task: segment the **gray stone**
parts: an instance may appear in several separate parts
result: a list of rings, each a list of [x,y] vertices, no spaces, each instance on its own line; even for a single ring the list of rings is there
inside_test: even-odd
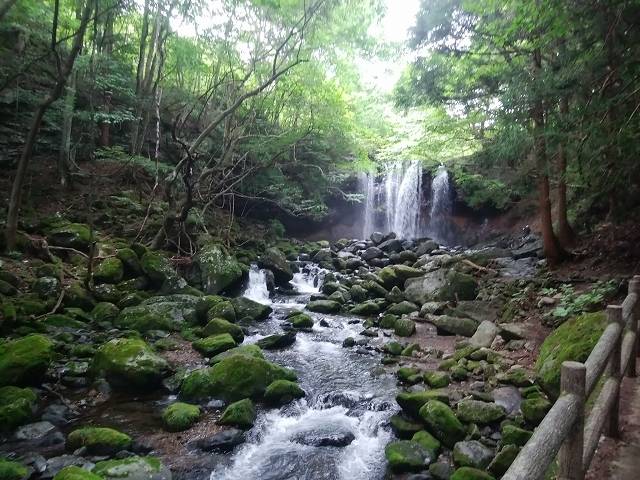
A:
[[[470,344],[474,346],[481,347],[490,347],[492,343],[497,335],[499,330],[497,326],[492,322],[485,320],[478,327],[476,331],[473,335],[470,340]]]

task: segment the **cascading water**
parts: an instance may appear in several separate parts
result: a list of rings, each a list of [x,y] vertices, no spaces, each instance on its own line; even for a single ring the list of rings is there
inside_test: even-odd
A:
[[[394,209],[386,212],[391,215],[389,223],[389,231],[393,231],[401,238],[415,238],[420,236],[421,214],[422,194],[421,190],[422,184],[422,168],[420,162],[414,161],[408,163],[396,164],[395,169],[399,171],[388,177],[390,180],[390,186],[388,190],[393,198],[392,203]]]
[[[360,173],[358,177],[360,190],[364,194],[363,213],[363,221],[362,238],[368,238],[375,230],[375,210],[376,194],[375,175],[371,173]]]
[[[430,216],[428,226],[428,234],[436,240],[444,243],[448,240],[449,234],[450,218],[452,211],[452,197],[450,187],[449,175],[447,170],[444,165],[440,165],[432,181],[431,188],[431,201]]]
[[[314,264],[306,264],[301,267],[299,272],[295,273],[290,283],[298,294],[307,294],[318,293],[320,290],[320,286],[324,277],[325,270]]]
[[[262,304],[271,304],[267,283],[266,274],[263,270],[259,269],[257,265],[252,264],[250,268],[248,285],[242,295],[247,298]]]

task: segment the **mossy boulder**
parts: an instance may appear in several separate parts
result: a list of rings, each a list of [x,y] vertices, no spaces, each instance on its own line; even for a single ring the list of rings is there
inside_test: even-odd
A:
[[[42,380],[53,358],[54,344],[48,337],[38,334],[32,334],[15,340],[6,341],[0,344],[0,386],[11,385],[38,385]]]
[[[162,420],[165,428],[171,432],[177,432],[187,430],[199,420],[201,414],[201,410],[198,406],[180,402],[176,402],[164,409],[162,413]]]
[[[478,293],[478,283],[473,276],[453,270],[450,270],[446,276],[444,285],[441,286],[436,297],[436,300],[445,301],[457,301],[474,300]]]
[[[402,301],[394,304],[387,309],[386,313],[399,316],[407,314],[418,311],[419,309],[414,303],[406,301]]]
[[[362,303],[356,305],[348,311],[350,314],[363,316],[376,315],[382,311],[382,307],[380,303],[373,300],[369,300]]]
[[[414,334],[416,330],[415,322],[407,318],[401,318],[396,321],[394,329],[394,333],[398,336],[403,337],[408,337]]]
[[[235,402],[227,406],[218,422],[223,425],[229,425],[238,427],[244,429],[248,429],[252,427],[255,421],[257,415],[255,407],[253,403],[250,399],[246,398]]]
[[[204,335],[211,336],[226,333],[230,334],[237,343],[241,343],[244,339],[244,333],[241,327],[222,318],[214,318],[206,324],[203,330]]]
[[[140,339],[124,338],[110,340],[98,348],[92,362],[91,369],[94,374],[103,376],[115,387],[140,389],[156,387],[160,382],[169,369],[167,362],[153,351],[150,346]]]
[[[21,388],[13,386],[0,387],[0,431],[9,431],[19,426],[29,422],[32,418],[36,405],[37,397],[34,391],[29,388]]]
[[[156,287],[161,287],[164,283],[177,277],[177,274],[168,258],[156,251],[147,251],[140,260],[141,268],[144,273]]]
[[[523,429],[511,424],[506,424],[502,429],[502,443],[506,445],[510,444],[518,446],[524,446],[529,440],[533,434],[533,432],[528,430]]]
[[[194,258],[194,262],[193,267],[194,271],[192,276],[196,279],[197,283],[206,294],[217,294],[231,289],[238,286],[242,280],[243,276],[243,270],[240,264],[235,257],[231,256],[222,245],[216,244],[208,244],[203,247]]]
[[[285,256],[278,248],[273,247],[266,250],[258,259],[258,267],[268,269],[273,272],[275,283],[281,285],[286,285],[289,281],[293,279],[293,274],[290,265]]]
[[[498,478],[503,476],[515,460],[520,451],[518,446],[511,444],[505,444],[500,450],[490,464],[487,469]]]
[[[195,317],[195,308],[199,298],[195,296],[183,294],[176,294],[167,296],[153,297],[146,300],[139,305],[124,308],[119,314],[114,323],[118,328],[135,330],[142,333],[152,330],[178,331],[185,327],[187,321]]]
[[[457,406],[457,416],[462,422],[471,423],[482,425],[493,423],[502,420],[506,415],[504,408],[495,403],[469,399],[460,401]]]
[[[424,429],[424,426],[419,422],[404,415],[400,414],[397,414],[390,417],[389,422],[393,432],[399,439],[410,439],[418,432]]]
[[[123,459],[116,459],[97,462],[91,471],[105,480],[171,480],[171,471],[166,467],[156,457],[142,457],[134,456]]]
[[[282,380],[277,380],[268,385],[265,391],[264,396],[265,403],[266,402],[273,405],[283,405],[289,403],[294,400],[305,396],[304,390],[295,382],[288,380],[280,379]]]
[[[193,342],[194,349],[206,357],[211,357],[221,353],[237,346],[236,342],[229,333],[221,333],[221,334],[210,336]]]
[[[311,329],[314,325],[314,321],[310,316],[303,313],[299,313],[287,318],[287,319],[295,329]]]
[[[133,249],[129,248],[119,248],[117,252],[116,256],[121,262],[123,266],[125,276],[130,277],[137,277],[143,273],[141,263],[137,253]]]
[[[482,443],[476,440],[458,442],[454,445],[453,454],[454,463],[458,466],[465,467],[471,467],[481,469],[487,468],[494,456],[493,451]]]
[[[116,284],[122,281],[124,274],[124,267],[122,261],[116,257],[110,257],[103,260],[98,264],[93,273],[93,278],[96,283],[101,283]]]
[[[380,328],[387,329],[394,329],[397,321],[398,321],[398,316],[390,314],[384,314],[380,320],[379,324]]]
[[[424,448],[428,450],[432,453],[432,458],[437,458],[438,453],[441,447],[441,443],[435,437],[425,430],[421,430],[414,434],[411,440],[420,444]]]
[[[462,441],[466,435],[466,430],[464,426],[458,419],[452,409],[444,403],[437,400],[430,400],[423,405],[419,411],[419,415],[425,423],[429,432],[445,445],[451,448],[459,441]]]
[[[183,381],[180,391],[181,396],[186,399],[202,399],[213,397],[232,402],[245,398],[261,399],[268,385],[279,379],[295,381],[297,378],[293,372],[263,359],[247,355],[233,355],[223,359],[212,367],[200,369],[189,374]]]
[[[103,480],[101,477],[90,471],[80,467],[71,465],[60,470],[53,478],[53,480]]]
[[[63,305],[66,307],[71,307],[80,308],[86,311],[90,311],[95,307],[96,302],[91,293],[79,282],[74,282],[65,289],[65,295],[63,301]]]
[[[132,445],[132,440],[130,436],[111,428],[101,427],[84,427],[75,430],[70,433],[67,438],[67,445],[74,450],[83,447],[87,448],[88,453],[96,455],[111,455],[123,450],[127,449]]]
[[[258,345],[252,344],[246,345],[241,345],[226,351],[215,356],[210,359],[209,363],[213,365],[231,356],[236,355],[243,355],[264,360],[264,356],[261,349]]]
[[[478,324],[473,320],[469,318],[454,317],[446,315],[442,315],[440,316],[429,316],[428,321],[437,327],[438,334],[443,335],[458,335],[468,337],[472,337],[477,330]]]
[[[456,470],[450,478],[449,480],[495,480],[495,478],[491,475],[485,471],[470,467],[463,467]]]
[[[270,306],[259,303],[244,297],[237,297],[230,300],[234,308],[237,320],[259,321],[264,320],[269,317],[273,310]]]
[[[420,471],[426,468],[434,459],[432,453],[420,444],[416,442],[405,440],[390,442],[385,449],[385,455],[390,469],[397,473]]]
[[[28,473],[28,469],[22,464],[18,462],[5,459],[0,457],[0,480],[22,480],[27,478]]]
[[[306,306],[307,309],[313,312],[324,313],[330,314],[340,312],[341,308],[341,304],[335,301],[331,300],[316,300],[309,302]]]
[[[230,322],[235,322],[237,318],[236,312],[233,303],[227,300],[221,299],[221,300],[212,305],[208,310],[206,315],[208,320],[215,318],[221,318],[226,320]]]
[[[108,302],[100,302],[95,306],[91,312],[92,317],[98,322],[113,322],[117,317],[120,311],[120,310],[115,304]]]
[[[525,421],[532,425],[538,425],[544,418],[546,414],[550,409],[552,405],[546,398],[530,398],[522,401],[520,407]]]
[[[443,388],[448,386],[450,382],[450,377],[448,373],[440,371],[432,371],[424,373],[424,379],[427,384],[432,388],[437,389]]]
[[[537,381],[549,395],[556,399],[560,392],[560,378],[561,366],[564,361],[585,362],[607,325],[607,321],[604,312],[586,313],[568,320],[549,335],[542,344],[535,367]]]
[[[405,412],[411,416],[417,417],[421,408],[428,402],[432,400],[437,400],[444,403],[449,403],[449,392],[444,389],[435,389],[433,390],[426,390],[411,392],[401,392],[396,397],[396,401]]]
[[[55,297],[58,295],[60,288],[60,282],[58,278],[54,277],[41,277],[36,279],[32,286],[32,291],[37,294],[40,298],[45,299]]]
[[[48,233],[47,238],[48,242],[52,245],[68,248],[72,248],[83,251],[88,251],[91,243],[91,233],[88,225],[76,223],[69,223],[55,227]]]

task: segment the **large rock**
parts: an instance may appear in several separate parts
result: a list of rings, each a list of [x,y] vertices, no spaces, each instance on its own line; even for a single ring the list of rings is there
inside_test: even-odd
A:
[[[457,406],[457,417],[462,421],[468,423],[473,423],[483,425],[497,422],[501,420],[505,417],[505,410],[500,406],[491,402],[485,402],[477,400],[461,400]]]
[[[156,457],[140,457],[134,456],[123,459],[116,459],[97,462],[92,471],[101,477],[105,480],[172,480],[171,471],[165,466]]]
[[[482,470],[470,467],[461,467],[454,472],[449,478],[449,480],[495,480],[495,478],[491,475]]]
[[[237,297],[230,300],[234,308],[237,320],[259,321],[264,320],[269,317],[273,310],[270,306],[259,303],[244,297]]]
[[[257,415],[255,407],[253,403],[250,399],[247,398],[231,403],[224,411],[219,421],[220,424],[238,427],[244,429],[248,429],[252,427],[255,421]]]
[[[499,331],[498,327],[491,321],[485,320],[478,327],[476,331],[473,335],[470,340],[470,344],[479,347],[490,347],[493,342]]]
[[[420,409],[419,414],[425,423],[429,432],[441,442],[445,445],[451,448],[459,441],[464,440],[466,433],[466,429],[456,416],[452,409],[444,403],[436,400],[430,400]]]
[[[175,402],[163,410],[162,415],[162,420],[165,427],[168,431],[175,432],[187,430],[197,422],[201,414],[200,408],[198,406],[180,402]]]
[[[169,369],[167,362],[161,357],[154,353],[152,349],[143,340],[127,338],[109,340],[98,349],[92,363],[91,368],[94,374],[104,376],[113,386],[124,389],[131,388],[137,389],[152,388],[158,386],[165,374]]]
[[[232,402],[246,398],[261,399],[268,385],[277,379],[296,380],[295,373],[289,370],[262,359],[246,355],[233,355],[228,357],[211,367],[193,371],[183,381],[180,392],[181,396],[186,399],[203,399],[212,397]]]
[[[408,300],[419,304],[423,304],[432,301],[439,301],[474,300],[477,295],[478,287],[477,281],[470,275],[451,270],[439,269],[420,277],[410,278],[405,282],[405,296]]]
[[[390,442],[385,449],[385,456],[391,470],[397,473],[419,471],[424,470],[434,459],[432,452],[425,448],[420,444],[416,442],[405,440]]]
[[[88,251],[91,243],[91,233],[89,228],[86,224],[71,223],[56,227],[50,231],[47,237],[48,241],[51,245],[68,248],[72,248],[83,251]]]
[[[396,397],[397,402],[404,411],[410,416],[417,417],[421,408],[428,402],[432,400],[437,400],[441,402],[448,403],[449,401],[449,391],[442,389],[432,389],[434,390],[429,390],[410,392],[401,392]]]
[[[221,318],[213,318],[204,328],[203,333],[208,336],[211,336],[225,333],[230,334],[234,341],[241,344],[244,339],[244,333],[241,327]]]
[[[394,332],[397,336],[404,337],[408,337],[414,334],[416,330],[416,327],[414,322],[408,318],[401,318],[396,321],[394,327]]]
[[[164,283],[172,280],[178,277],[177,273],[173,268],[168,258],[156,251],[148,251],[141,257],[141,267],[143,271],[156,287],[161,287]]]
[[[212,357],[231,349],[237,346],[236,342],[228,332],[219,334],[200,339],[192,343],[195,350],[207,357]]]
[[[453,458],[456,465],[463,467],[470,467],[480,469],[485,469],[490,463],[493,458],[493,451],[480,442],[475,440],[465,441],[455,443],[453,451]]]
[[[445,315],[437,316],[430,315],[427,320],[436,327],[439,334],[459,335],[467,337],[472,337],[475,333],[477,329],[477,325],[474,320],[467,318],[463,318],[453,317]]]
[[[316,300],[308,303],[306,306],[307,309],[314,312],[325,313],[337,313],[341,310],[342,306],[338,302],[331,300]]]
[[[193,277],[202,290],[209,294],[217,294],[232,289],[241,283],[243,276],[243,271],[237,259],[229,254],[224,247],[218,244],[208,244],[202,248],[194,258],[193,271]]]
[[[93,278],[96,283],[102,283],[117,284],[123,279],[124,271],[124,266],[120,259],[113,257],[109,257],[100,262],[93,273]]]
[[[33,334],[18,339],[4,342],[0,346],[0,386],[11,385],[38,385],[42,380],[53,358],[54,348],[53,342],[45,335]]]
[[[285,256],[279,249],[274,247],[266,250],[258,259],[258,266],[272,271],[274,276],[275,282],[280,285],[287,285],[289,281],[293,279],[293,274],[290,265]]]
[[[122,450],[128,449],[132,445],[132,440],[130,436],[111,428],[101,427],[85,427],[73,430],[67,438],[67,445],[73,450],[84,447],[88,453],[95,455],[112,455]]]
[[[136,306],[124,308],[117,317],[114,323],[117,327],[124,329],[132,329],[143,333],[152,330],[177,331],[185,327],[187,320],[195,317],[195,309],[200,297],[190,295],[178,294],[162,297],[153,297]]]
[[[276,380],[269,385],[266,390],[264,396],[265,402],[275,405],[283,405],[292,401],[295,399],[301,398],[305,396],[305,392],[301,389],[297,383],[289,380]]]
[[[560,376],[561,366],[564,361],[584,362],[587,358],[600,337],[607,324],[606,318],[603,312],[587,313],[569,320],[563,324],[550,334],[542,344],[535,368],[538,382],[548,394],[557,397],[560,392]]]
[[[13,386],[0,387],[0,432],[11,430],[30,421],[37,406],[37,397],[34,391],[29,388],[21,388]]]
[[[256,342],[256,345],[261,348],[267,350],[273,350],[285,348],[291,345],[295,342],[296,338],[296,332],[286,332],[288,333],[270,335],[261,339]]]

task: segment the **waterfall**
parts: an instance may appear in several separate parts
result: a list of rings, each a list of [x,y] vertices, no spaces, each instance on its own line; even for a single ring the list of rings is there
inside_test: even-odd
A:
[[[388,165],[385,177],[385,203],[387,226],[387,231],[393,231],[401,238],[415,238],[421,236],[422,172],[422,165],[417,161],[399,162]]]
[[[362,238],[368,238],[375,230],[375,221],[374,214],[376,197],[375,175],[371,173],[367,173],[361,172],[358,177],[360,192],[364,193],[363,216],[363,221]]]
[[[267,281],[265,272],[256,266],[258,265],[252,264],[250,268],[248,285],[242,295],[247,298],[263,304],[271,304],[271,302],[267,285]]]
[[[318,293],[326,272],[327,271],[314,264],[309,263],[303,266],[300,271],[294,274],[294,278],[290,282],[291,284],[298,293],[303,294]]]
[[[431,188],[431,205],[428,232],[435,240],[445,243],[449,236],[449,230],[450,218],[452,211],[452,199],[448,172],[444,165],[440,165],[432,181]]]

